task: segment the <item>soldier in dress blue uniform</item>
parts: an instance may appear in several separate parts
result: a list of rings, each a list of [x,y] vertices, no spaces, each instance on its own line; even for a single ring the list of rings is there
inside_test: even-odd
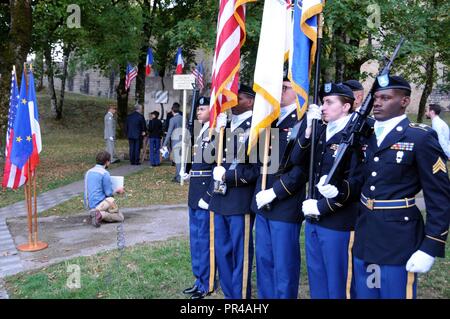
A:
[[[340,196],[330,200],[320,195],[313,199],[309,199],[303,202],[302,209],[304,214],[307,219],[305,227],[305,236],[306,258],[311,299],[342,299],[349,298],[352,286],[352,247],[354,236],[354,226],[358,211],[358,206],[356,202],[348,202],[348,197]],[[321,189],[323,182],[332,166],[340,143],[343,137],[344,129],[351,118],[353,110],[354,95],[350,88],[342,84],[326,83],[321,91],[323,122],[317,126],[316,164],[314,169],[316,186]],[[346,184],[351,169],[361,163],[363,155],[355,151],[344,172],[342,178]],[[334,198],[339,194],[332,194]]]
[[[214,290],[214,277],[215,273],[214,256],[214,252],[210,250],[210,237],[213,232],[210,228],[210,214],[208,208],[209,202],[212,195],[209,189],[212,179],[213,162],[211,159],[214,155],[214,147],[209,136],[209,107],[210,99],[205,97],[200,97],[198,101],[197,114],[197,119],[203,124],[199,134],[196,138],[193,147],[193,159],[190,172],[186,174],[182,168],[179,176],[184,180],[190,179],[188,200],[189,212],[190,246],[192,270],[194,276],[196,280],[192,287],[186,289],[182,292],[186,294],[191,294],[191,299],[202,299]],[[210,137],[213,139],[214,135]]]
[[[444,257],[450,217],[450,183],[447,170],[445,156],[438,142],[435,132],[427,125],[411,123],[405,115],[405,109],[410,103],[411,88],[408,82],[401,77],[384,75],[376,78],[373,113],[375,118],[375,134],[369,138],[364,162],[361,166],[361,173],[350,179],[350,183],[361,187],[350,187],[350,192],[358,191],[352,195],[360,196],[360,208],[355,229],[354,256],[354,266],[356,298],[416,298],[417,274],[430,271],[436,257]],[[423,190],[426,207],[426,224],[416,204],[415,195]],[[336,187],[332,185],[325,185],[331,189]]]
[[[353,79],[351,79],[341,83],[349,87],[352,91],[355,99],[353,103],[353,108],[352,106],[353,111],[358,111],[361,106],[364,99],[364,88],[362,84],[357,80]]]
[[[225,160],[222,165],[214,168],[213,177],[216,182],[225,182],[226,188],[225,194],[214,192],[210,202],[209,209],[215,213],[214,223],[215,233],[215,251],[220,283],[225,298],[230,299],[250,298],[251,286],[250,282],[253,254],[253,245],[252,232],[254,216],[251,217],[250,206],[254,191],[256,181],[260,173],[259,166],[255,164],[251,164],[246,154],[249,133],[251,126],[252,112],[255,94],[253,90],[249,87],[241,85],[238,96],[238,105],[232,108],[232,120],[226,133],[224,143],[225,149],[224,154]],[[220,114],[217,120],[217,127],[221,126],[221,118],[225,114]],[[240,159],[241,154],[246,158]]]
[[[258,178],[255,190],[255,195],[252,202],[252,211],[256,212],[255,231],[255,245],[257,278],[258,298],[263,299],[287,298],[295,300],[298,296],[298,290],[300,274],[300,248],[299,237],[303,215],[299,208],[305,197],[305,185],[307,181],[306,175],[297,166],[291,166],[287,169],[267,175],[266,190],[261,191],[262,175]],[[278,142],[279,146],[279,153],[270,156],[278,156],[280,160],[284,155],[288,141],[292,132],[292,128],[298,123],[296,97],[296,93],[293,89],[290,80],[285,78],[283,82],[280,117],[271,125],[279,130],[278,140],[271,143]],[[302,132],[306,129],[306,119],[299,125]],[[263,207],[270,202],[270,210]]]

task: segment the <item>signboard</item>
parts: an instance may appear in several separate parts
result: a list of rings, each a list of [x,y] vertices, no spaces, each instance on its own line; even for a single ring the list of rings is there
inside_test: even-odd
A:
[[[192,90],[195,83],[195,76],[192,74],[182,74],[180,75],[174,75],[173,78],[173,86],[174,90]]]
[[[160,90],[155,92],[155,103],[160,103],[164,104],[168,103],[168,91],[164,91]]]

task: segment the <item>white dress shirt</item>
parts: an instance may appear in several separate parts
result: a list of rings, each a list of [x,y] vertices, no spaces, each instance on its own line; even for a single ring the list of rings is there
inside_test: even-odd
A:
[[[450,158],[450,132],[449,127],[446,122],[442,120],[439,116],[435,116],[432,120],[432,128],[437,132],[439,143],[444,151],[447,157]]]
[[[380,146],[383,141],[388,134],[403,120],[407,118],[405,114],[403,114],[403,115],[395,117],[385,121],[375,121],[374,128],[375,133],[377,137],[377,145]],[[376,133],[378,129],[381,129],[382,127],[382,131],[379,135]]]
[[[294,103],[293,104],[283,107],[280,108],[280,113],[279,118],[276,125],[278,126],[284,119],[296,109],[297,105],[298,104]]]
[[[346,125],[352,116],[352,114],[348,114],[348,115],[335,121],[327,123],[326,134],[326,141],[328,142],[329,138],[330,139],[337,133],[344,129]]]
[[[249,119],[252,115],[252,111],[247,111],[241,114],[237,115],[235,115],[233,114],[231,118],[231,132],[232,132],[242,124],[245,120]]]

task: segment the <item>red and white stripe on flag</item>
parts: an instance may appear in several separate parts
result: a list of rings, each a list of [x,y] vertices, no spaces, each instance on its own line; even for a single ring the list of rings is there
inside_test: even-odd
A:
[[[131,83],[137,75],[138,71],[136,66],[134,67],[128,66],[125,80],[125,89],[127,90],[130,88],[131,84]]]
[[[240,58],[240,49],[245,41],[246,34],[245,27],[245,3],[255,1],[253,0],[220,0],[217,29],[217,34],[215,51],[213,63],[211,84],[210,123],[211,127],[215,127],[217,115],[237,105],[237,98],[239,78]]]
[[[14,134],[14,123],[17,111],[18,105],[19,94],[17,84],[15,72],[12,72],[11,86],[10,103],[10,107],[8,117],[7,129],[6,133],[5,158],[5,164],[3,174],[2,187],[4,188],[8,187],[9,188],[16,189],[26,183],[27,179],[24,173],[27,169],[27,164],[22,168],[24,169],[19,169],[16,165],[12,164],[10,158],[11,150],[13,142]]]

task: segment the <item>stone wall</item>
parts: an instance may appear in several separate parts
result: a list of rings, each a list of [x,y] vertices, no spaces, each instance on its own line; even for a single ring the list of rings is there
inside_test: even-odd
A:
[[[94,68],[89,70],[81,70],[76,73],[74,77],[66,80],[66,90],[70,92],[114,99],[116,98],[115,88],[119,82],[119,77],[115,73],[104,74]],[[155,102],[155,96],[156,92],[162,90],[162,82],[160,77],[155,76],[155,72],[152,71],[151,75],[146,78],[145,98],[144,109],[145,117],[148,118],[148,113],[157,110],[160,114],[161,119],[161,105]],[[174,101],[177,102],[182,106],[182,91],[177,91],[173,90],[173,79],[171,75],[164,77],[164,86],[166,91],[168,91],[168,103],[163,105],[164,120]],[[428,99],[428,103],[439,103],[445,111],[450,111],[450,94],[435,89]],[[412,101],[407,110],[408,113],[417,113],[419,103],[423,88],[412,84],[413,89],[412,96]],[[206,80],[210,79],[212,61],[210,57],[199,51],[197,60],[204,60]],[[367,62],[361,68],[361,72],[367,72],[373,75],[378,71],[378,64],[375,62]],[[129,98],[130,111],[134,103],[135,79],[131,86]],[[374,80],[374,77],[370,77],[363,82],[366,92],[369,90]],[[192,96],[192,91],[188,91],[187,106],[187,113],[190,109]],[[60,89],[60,79],[55,78],[55,83],[56,89]],[[44,86],[48,80],[44,77]],[[200,92],[204,94],[208,93],[205,88],[205,92]],[[188,73],[187,68],[184,73]],[[208,86],[207,82],[204,86]]]

